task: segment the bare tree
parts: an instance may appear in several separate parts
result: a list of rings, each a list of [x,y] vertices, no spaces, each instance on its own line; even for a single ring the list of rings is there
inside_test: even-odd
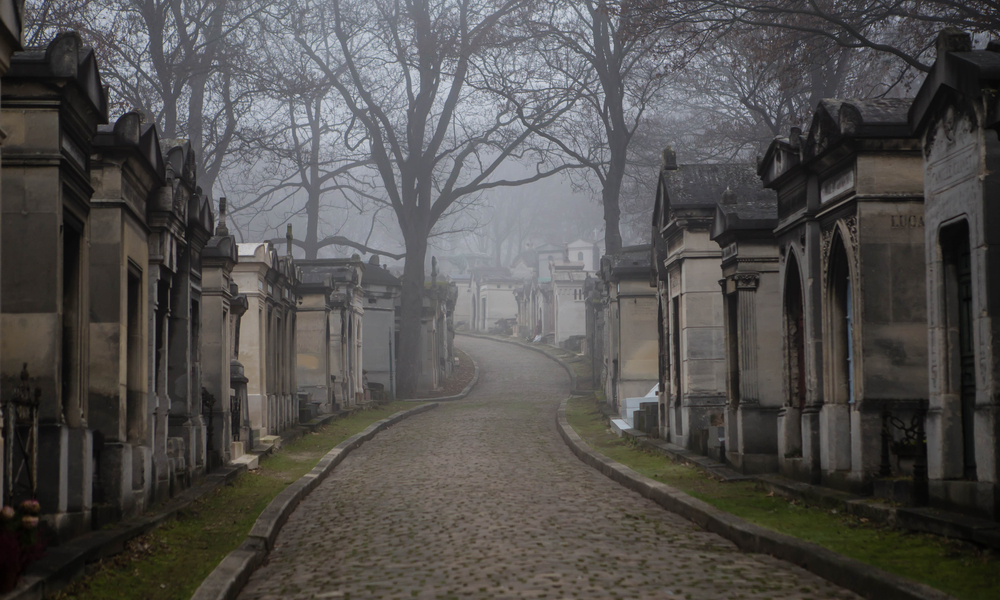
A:
[[[294,32],[303,25],[300,19],[274,19],[272,14],[261,20],[260,31],[267,36],[259,49],[261,62],[255,87],[259,90],[254,113],[245,117],[238,129],[240,165],[231,190],[239,195],[231,214],[243,230],[254,231],[258,218],[265,221],[262,234],[280,233],[283,224],[305,220],[304,235],[294,243],[304,249],[306,259],[316,259],[321,249],[335,245],[350,245],[367,250],[380,207],[371,208],[376,191],[368,159],[342,143],[357,125],[356,119],[341,106],[334,94],[331,81],[294,43]],[[373,220],[362,244],[345,244],[344,225],[352,221],[351,213],[366,214]]]
[[[918,72],[928,72],[934,59],[932,45],[937,31],[948,26],[957,27],[974,33],[994,35],[1000,31],[1000,7],[994,0],[676,0],[634,0],[635,9],[646,14],[642,22],[646,30],[672,24],[680,17],[704,28],[723,30],[735,24],[756,28],[783,29],[805,36],[825,39],[843,48],[869,50],[891,56],[903,67]]]
[[[89,21],[88,17],[92,12],[92,0],[27,0],[25,4],[24,25],[23,31],[25,47],[38,47],[44,45],[59,32],[67,30],[79,31],[84,29]]]
[[[622,201],[623,220],[633,232],[646,235],[661,150],[666,143],[674,147],[683,163],[749,161],[761,153],[775,137],[786,134],[790,126],[803,125],[823,98],[836,97],[868,98],[903,94],[918,74],[882,53],[866,48],[855,49],[839,45],[827,37],[786,28],[750,26],[734,22],[719,30],[705,30],[712,41],[670,80],[663,95],[668,111],[653,111],[633,142]]]
[[[503,92],[521,108],[540,104],[564,104],[574,109],[544,129],[525,123],[558,148],[572,161],[582,166],[599,187],[604,214],[606,248],[609,253],[622,247],[620,197],[629,159],[629,146],[644,117],[665,84],[664,38],[659,31],[640,36],[630,35],[632,15],[626,4],[604,0],[548,0],[533,25],[536,33],[531,50],[550,84],[546,90],[523,91],[517,78],[509,80]],[[697,44],[696,38],[688,38],[689,42]]]
[[[487,192],[482,199],[477,211],[468,211],[462,216],[466,231],[461,241],[470,251],[492,256],[494,265],[498,267],[508,267],[521,250],[529,236],[540,228],[538,205],[538,199],[527,196],[520,190],[515,193],[507,188]]]
[[[197,152],[199,183],[209,194],[229,158],[239,118],[249,111],[255,91],[251,86],[257,36],[253,30],[256,16],[267,3],[260,0],[87,0],[83,2],[27,0],[26,39],[40,42],[65,29],[77,29],[100,56],[104,81],[111,87],[111,104],[121,111],[137,108],[152,116],[166,139],[182,137],[189,139]]]
[[[485,62],[492,61],[519,38],[517,31],[532,3],[525,0],[449,0],[432,3],[426,0],[402,3],[391,0],[300,0],[296,14],[310,22],[310,32],[295,36],[300,48],[325,73],[349,110],[361,125],[365,145],[400,228],[406,249],[401,306],[399,393],[412,394],[419,378],[420,326],[424,286],[424,267],[429,238],[439,221],[462,199],[494,187],[512,186],[544,178],[566,167],[537,165],[535,172],[517,180],[494,179],[498,167],[510,158],[524,158],[532,134],[480,84]],[[544,111],[526,118],[541,127],[559,115]]]

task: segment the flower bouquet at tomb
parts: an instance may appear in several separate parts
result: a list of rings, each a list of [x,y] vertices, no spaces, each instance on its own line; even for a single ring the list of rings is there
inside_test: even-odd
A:
[[[0,510],[0,594],[14,590],[20,577],[30,564],[44,556],[44,543],[39,531],[39,520],[40,506],[37,500],[24,500],[18,507],[4,506]]]

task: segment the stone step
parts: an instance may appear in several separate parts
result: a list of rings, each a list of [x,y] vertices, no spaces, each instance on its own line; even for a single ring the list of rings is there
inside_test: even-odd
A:
[[[897,508],[896,513],[896,520],[898,524],[909,530],[926,532],[949,538],[966,540],[996,549],[1000,549],[1000,524],[995,521],[960,514],[928,507],[919,508]]]
[[[260,441],[260,445],[267,446],[271,446],[275,450],[280,448],[281,441],[281,437],[277,435],[267,435],[265,436],[261,436]]]
[[[245,454],[231,461],[233,465],[246,465],[248,470],[253,470],[258,468],[259,464],[259,455],[255,454]]]

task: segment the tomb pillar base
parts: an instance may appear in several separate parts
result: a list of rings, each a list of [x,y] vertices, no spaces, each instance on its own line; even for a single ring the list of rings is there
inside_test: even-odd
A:
[[[58,540],[63,541],[89,531],[91,527],[93,472],[93,449],[92,432],[88,429],[70,427],[64,424],[41,424],[39,428],[38,481],[38,499],[46,521],[55,533]]]

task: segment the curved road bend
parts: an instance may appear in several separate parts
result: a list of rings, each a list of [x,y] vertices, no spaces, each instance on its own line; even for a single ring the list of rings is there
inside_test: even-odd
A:
[[[473,393],[461,402],[448,403],[387,430],[349,456],[292,514],[265,566],[254,573],[241,595],[242,600],[284,598],[548,598],[837,599],[858,597],[803,570],[767,556],[741,553],[734,545],[622,487],[582,463],[568,449],[556,431],[556,408],[568,389],[566,374],[557,364],[532,351],[493,341],[461,337],[457,343],[480,363],[481,379]]]

